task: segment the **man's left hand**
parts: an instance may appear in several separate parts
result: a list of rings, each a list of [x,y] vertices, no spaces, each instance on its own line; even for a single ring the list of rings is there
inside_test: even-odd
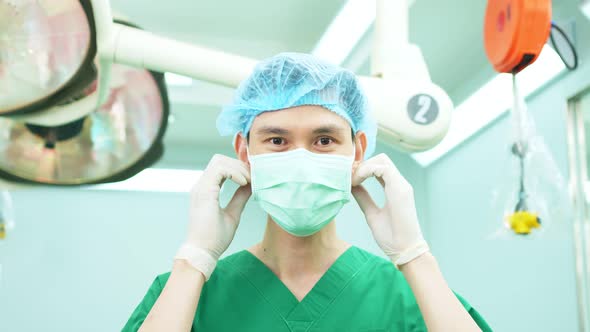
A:
[[[377,243],[387,256],[398,266],[409,262],[423,254],[429,250],[421,231],[416,211],[413,189],[386,154],[380,154],[360,164],[353,173],[352,180],[352,193],[366,217],[368,224]],[[361,184],[365,180],[370,177],[375,177],[383,186],[385,194],[385,202],[383,207],[378,207],[367,191]]]

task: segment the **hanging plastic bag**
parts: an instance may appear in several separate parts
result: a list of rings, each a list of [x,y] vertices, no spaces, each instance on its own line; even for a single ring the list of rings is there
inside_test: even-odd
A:
[[[550,228],[553,223],[566,219],[571,211],[568,197],[567,184],[545,142],[542,136],[536,132],[534,122],[528,113],[524,99],[520,94],[518,89],[515,75],[513,75],[513,89],[514,101],[510,116],[512,127],[512,140],[502,174],[502,180],[494,191],[492,202],[494,226],[493,237],[516,235],[522,235],[540,234]]]

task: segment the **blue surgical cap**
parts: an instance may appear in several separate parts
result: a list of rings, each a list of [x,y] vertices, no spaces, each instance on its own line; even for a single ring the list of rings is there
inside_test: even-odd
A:
[[[304,105],[319,105],[336,113],[348,121],[355,134],[359,131],[363,131],[367,137],[367,146],[365,157],[369,157],[375,150],[377,128],[376,123],[370,115],[367,99],[352,72],[320,60],[308,54],[294,53],[282,53],[260,62],[249,77],[240,84],[236,92],[232,103],[224,107],[217,119],[217,129],[221,135],[234,135],[240,132],[244,135],[248,134],[255,117],[264,112],[277,110]]]

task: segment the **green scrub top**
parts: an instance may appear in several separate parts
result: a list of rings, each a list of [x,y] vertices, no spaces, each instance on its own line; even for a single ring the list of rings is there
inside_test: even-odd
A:
[[[270,269],[249,251],[244,250],[220,260],[210,279],[204,284],[191,331],[201,332],[248,331],[298,332],[337,331],[363,332],[426,331],[426,327],[415,298],[403,275],[387,260],[352,246],[337,259],[303,299],[299,301]],[[123,331],[137,331],[157,299],[169,277],[168,273],[157,277],[142,301],[132,314]],[[492,331],[477,311],[462,298],[456,295],[467,311],[483,331]]]

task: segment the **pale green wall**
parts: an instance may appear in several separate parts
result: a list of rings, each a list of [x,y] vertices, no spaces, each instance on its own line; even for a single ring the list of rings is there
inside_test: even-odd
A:
[[[493,228],[492,194],[501,180],[504,164],[507,159],[510,130],[508,116],[504,116],[428,168],[426,184],[428,219],[426,223],[431,245],[451,286],[460,292],[469,294],[471,302],[482,312],[497,331],[577,331],[578,327],[572,229],[571,220],[559,220],[553,223],[542,236],[532,239],[523,238],[489,239]],[[528,106],[536,123],[538,132],[542,134],[562,173],[567,176],[568,167],[566,133],[566,101],[590,85],[589,45],[590,23],[580,15],[575,15],[577,41],[581,57],[581,66],[577,71],[563,75],[528,99]]]
[[[188,214],[188,194],[170,193],[132,193],[75,189],[41,189],[13,192],[17,227],[5,240],[0,242],[0,263],[3,267],[0,283],[0,331],[19,332],[47,331],[74,332],[98,332],[119,330],[143,296],[156,275],[168,271],[175,251],[183,240]],[[337,220],[340,235],[354,244],[371,251],[380,254],[355,202],[345,207]],[[234,241],[228,250],[228,254],[252,245],[261,238],[265,221],[262,211],[251,201],[247,206]],[[166,158],[159,166],[201,169],[214,151],[185,147],[167,149]],[[387,150],[419,192],[423,186],[423,171],[407,156]],[[367,184],[377,201],[383,201],[383,195],[376,180]],[[232,190],[229,186],[222,194],[225,200]],[[418,205],[424,207],[423,195],[419,195]],[[231,155],[231,150],[219,151]]]

